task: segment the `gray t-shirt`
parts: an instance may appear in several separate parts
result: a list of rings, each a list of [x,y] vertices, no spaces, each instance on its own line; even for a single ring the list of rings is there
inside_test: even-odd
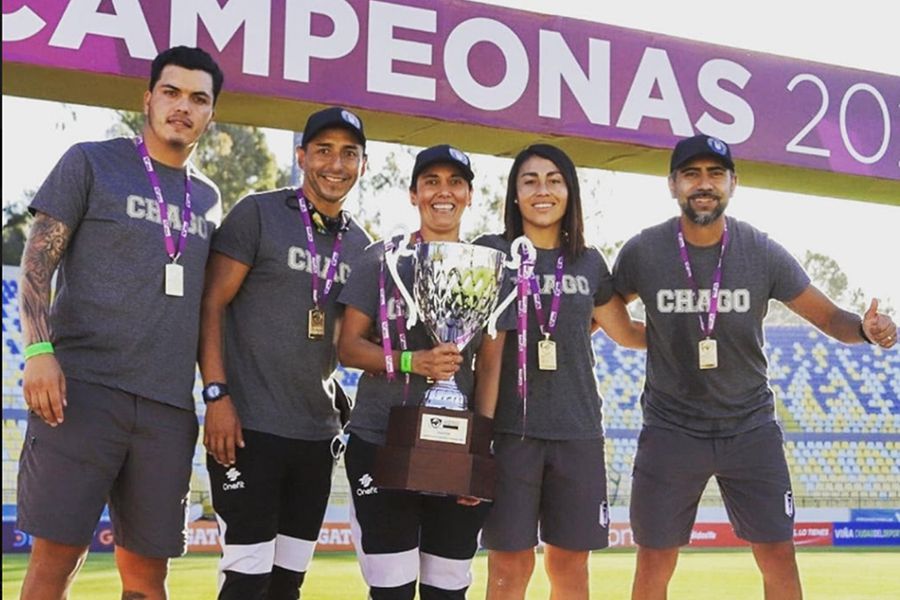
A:
[[[323,303],[321,299],[336,237],[334,233],[322,233],[314,228],[315,247],[318,255],[320,305],[326,316],[325,337],[319,340],[308,339],[308,314],[312,306],[312,262],[295,190],[288,188],[246,196],[232,208],[213,240],[213,250],[251,267],[240,289],[225,311],[225,361],[229,389],[244,428],[290,438],[316,441],[331,438],[340,428],[338,413],[334,406],[334,382],[332,378],[336,365],[334,339],[335,323],[344,308],[335,302],[351,272],[350,263],[358,258],[371,239],[356,221],[344,215],[341,248],[332,288]]]
[[[184,297],[174,297],[164,294],[164,272],[168,261],[157,202],[133,139],[118,138],[106,141],[76,144],[64,154],[34,197],[29,209],[47,214],[71,228],[72,238],[61,260],[51,315],[51,329],[57,357],[66,376],[118,389],[181,408],[194,410],[192,392],[195,376],[200,300],[210,239],[222,216],[217,187],[191,166],[192,214],[185,250],[178,262],[184,269]],[[180,233],[185,189],[184,170],[171,168],[154,161],[176,241]]]
[[[594,372],[595,361],[590,330],[593,308],[608,303],[614,292],[608,266],[598,250],[589,246],[575,262],[566,261],[562,283],[562,293],[557,325],[551,339],[556,343],[557,369],[553,371],[538,370],[537,343],[543,339],[531,295],[528,301],[527,358],[527,417],[523,419],[524,405],[518,394],[517,378],[518,360],[516,303],[512,303],[498,322],[498,329],[508,331],[504,346],[499,395],[494,426],[495,432],[522,435],[530,437],[551,440],[597,439],[603,435],[602,402]],[[548,318],[559,250],[538,250],[535,271],[540,286],[543,316]],[[486,235],[475,241],[508,253],[511,244],[499,235]]]
[[[348,427],[349,431],[370,443],[381,445],[385,443],[385,437],[391,408],[402,404],[413,405],[420,404],[426,391],[431,385],[424,377],[411,373],[408,392],[404,391],[405,379],[397,364],[397,372],[394,381],[388,381],[384,371],[376,374],[364,373],[359,380],[355,404]],[[343,289],[338,302],[353,307],[369,316],[373,322],[372,340],[381,346],[379,310],[379,278],[384,252],[384,244],[380,241],[372,244],[366,249],[360,262],[356,264],[352,276]],[[455,374],[455,381],[461,392],[467,396],[471,407],[474,387],[473,356],[482,342],[480,333],[462,350],[463,360],[460,370]],[[396,318],[407,318],[404,302],[395,303],[395,285],[389,271],[385,266],[384,275],[387,313],[390,321],[390,330],[392,349],[400,349]],[[421,320],[407,334],[408,350],[432,349],[435,345]],[[413,275],[412,259],[405,257],[399,260],[398,271],[408,290],[412,293]],[[393,239],[395,244],[400,242],[400,237]]]
[[[687,246],[694,278],[702,293],[697,303],[680,257],[676,238],[678,216],[661,224],[644,230],[626,243],[619,255],[614,269],[616,288],[623,296],[638,293],[646,308],[648,353],[645,384],[641,399],[645,424],[671,428],[702,437],[724,437],[747,431],[775,419],[773,391],[769,388],[762,326],[770,297],[787,303],[808,287],[810,280],[795,258],[764,233],[745,223],[728,216],[729,243],[724,255],[718,313],[713,334],[718,349],[718,368],[699,370],[698,344],[702,337],[698,315],[707,320],[712,277],[720,254],[720,245],[705,247]]]

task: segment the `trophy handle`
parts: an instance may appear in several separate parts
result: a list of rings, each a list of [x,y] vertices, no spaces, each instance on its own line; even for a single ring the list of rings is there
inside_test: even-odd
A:
[[[521,262],[521,251],[524,246],[526,257],[536,257],[536,251],[533,244],[525,235],[521,235],[512,242],[510,252],[511,258],[504,260],[504,267],[516,271],[519,269]],[[487,332],[492,338],[496,338],[497,333],[496,324],[499,318],[516,297],[517,290],[515,286],[507,296],[488,317],[487,326]]]
[[[400,243],[396,248],[391,248],[388,242],[385,242],[385,246],[384,261],[393,280],[407,305],[408,311],[407,329],[411,329],[417,323],[419,311],[415,302],[399,275],[397,264],[401,256],[405,256],[409,257],[414,256],[415,250],[404,247],[407,237],[405,234]]]

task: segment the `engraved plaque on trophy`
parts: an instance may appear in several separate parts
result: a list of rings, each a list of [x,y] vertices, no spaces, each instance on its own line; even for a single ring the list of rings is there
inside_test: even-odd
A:
[[[472,496],[484,499],[492,499],[496,468],[490,453],[493,420],[469,411],[468,400],[452,379],[437,381],[426,392],[420,405],[394,406],[390,412],[386,445],[379,448],[376,455],[375,477],[381,487],[440,494]],[[502,252],[486,247],[450,242],[419,243],[413,250],[398,249],[385,254],[385,262],[408,307],[408,327],[412,327],[420,317],[435,343],[454,342],[461,351],[486,324],[492,331],[500,314],[513,298],[513,292],[497,307],[505,267],[516,268],[517,261],[506,261]],[[414,277],[413,294],[409,293],[398,274],[397,263],[401,255],[412,256]]]

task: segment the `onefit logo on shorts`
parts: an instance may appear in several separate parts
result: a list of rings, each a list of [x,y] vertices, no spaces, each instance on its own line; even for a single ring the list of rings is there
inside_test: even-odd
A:
[[[229,481],[224,483],[222,487],[224,491],[228,491],[238,489],[245,489],[245,481],[238,481],[242,473],[232,466],[225,474],[226,479]]]
[[[374,481],[370,474],[366,473],[367,474],[362,475],[358,480],[361,486],[356,491],[357,496],[360,496],[376,494],[378,493],[378,487],[371,487],[371,485]]]
[[[784,493],[784,510],[785,514],[789,517],[794,517],[794,503],[791,489]]]

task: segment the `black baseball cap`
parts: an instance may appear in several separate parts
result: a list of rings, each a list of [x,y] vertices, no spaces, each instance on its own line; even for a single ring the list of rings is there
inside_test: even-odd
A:
[[[716,159],[724,166],[734,172],[735,168],[729,146],[720,139],[703,134],[684,139],[677,143],[673,151],[670,162],[670,174],[690,161],[701,156],[707,156]]]
[[[346,129],[355,135],[361,145],[365,148],[366,142],[362,121],[357,115],[342,107],[337,106],[321,110],[310,115],[304,128],[301,144],[304,148],[320,133],[326,129],[337,127]]]
[[[468,156],[460,150],[447,144],[443,144],[424,149],[417,154],[412,174],[410,187],[414,188],[418,177],[424,169],[433,164],[442,163],[450,164],[459,168],[462,173],[464,178],[471,184],[474,178],[474,174],[471,168],[471,162]]]

